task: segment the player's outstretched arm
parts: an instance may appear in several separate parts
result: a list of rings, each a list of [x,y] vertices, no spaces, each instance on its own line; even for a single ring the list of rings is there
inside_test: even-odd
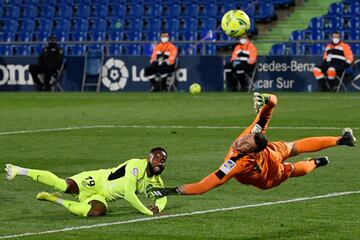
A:
[[[212,189],[222,185],[228,181],[233,176],[235,172],[230,172],[229,174],[222,176],[218,176],[218,173],[221,169],[210,174],[204,178],[199,182],[181,185],[177,187],[167,187],[161,188],[157,187],[153,187],[146,189],[146,193],[147,197],[154,200],[160,198],[164,196],[173,195],[199,195],[207,192]]]
[[[272,115],[273,108],[277,105],[277,98],[275,95],[269,94],[262,94],[255,92],[253,97],[254,103],[254,109],[256,113],[257,111],[257,115],[255,119],[252,123],[241,135],[245,134],[254,133],[261,133],[265,134],[267,128]]]

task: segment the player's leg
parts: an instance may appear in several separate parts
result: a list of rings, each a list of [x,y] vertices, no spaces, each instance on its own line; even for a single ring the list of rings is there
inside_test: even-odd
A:
[[[42,192],[37,194],[36,198],[39,200],[47,201],[59,204],[71,212],[76,215],[85,217],[88,216],[100,216],[105,215],[107,209],[107,205],[105,200],[102,196],[96,195],[94,195],[87,199],[81,202],[74,201],[62,199],[59,195],[55,194],[50,194],[46,192]]]
[[[156,79],[156,74],[158,71],[158,66],[157,62],[153,62],[152,64],[144,69],[144,75],[149,81],[151,86],[150,87],[150,91],[153,92],[158,91],[158,82],[157,84],[155,77]]]
[[[41,65],[31,64],[29,67],[29,71],[32,77],[34,82],[36,85],[38,91],[41,91],[42,89],[43,84],[42,83],[40,80],[38,75],[44,73],[43,67]]]
[[[313,152],[320,151],[320,150],[339,145],[355,146],[356,139],[353,134],[352,129],[348,128],[344,128],[346,129],[343,129],[342,135],[337,137],[312,137],[299,140],[295,141],[289,144],[292,146],[291,155],[291,156],[295,156],[302,153]]]
[[[55,189],[63,192],[67,192],[68,188],[68,184],[67,180],[59,178],[54,174],[48,171],[34,169],[30,169],[17,166],[10,164],[6,164],[5,167],[6,174],[6,178],[11,181],[17,176],[26,176],[31,178],[36,181],[44,184],[54,188]],[[77,193],[72,191],[68,193]],[[73,186],[72,189],[74,188]]]
[[[291,175],[291,177],[297,177],[305,175],[310,172],[314,170],[316,168],[327,165],[329,162],[328,158],[326,157],[320,157],[316,158],[309,158],[303,161],[300,161],[292,164],[293,166],[293,171]]]
[[[316,80],[318,81],[318,86],[319,84],[320,91],[329,91],[330,89],[328,84],[327,79],[324,73],[326,72],[327,68],[328,68],[326,63],[324,63],[318,66],[314,67],[313,72],[314,75]]]
[[[161,80],[160,85],[160,90],[163,91],[167,91],[168,87],[167,84],[168,74],[169,74],[175,71],[175,64],[171,65],[168,65],[165,61],[160,67]]]

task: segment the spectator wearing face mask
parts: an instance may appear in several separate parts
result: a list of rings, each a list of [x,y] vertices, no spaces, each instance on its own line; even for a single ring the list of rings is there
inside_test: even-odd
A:
[[[320,91],[331,91],[335,90],[336,86],[338,85],[338,81],[336,81],[336,75],[341,75],[344,70],[353,62],[353,54],[350,46],[342,41],[339,32],[332,32],[332,41],[326,46],[323,57],[323,61],[321,65],[314,67],[313,73],[319,85]]]
[[[256,63],[257,55],[257,49],[252,43],[246,35],[240,38],[239,41],[232,53],[232,55],[229,63],[226,64],[225,67],[228,71],[226,71],[227,87],[229,91],[249,91],[249,83],[248,79],[245,74],[251,75],[254,69]]]
[[[58,45],[56,41],[56,36],[50,36],[48,42],[47,46],[43,49],[38,59],[38,64],[31,64],[29,67],[29,71],[37,88],[38,91],[50,91],[50,82],[52,74],[56,73],[61,67],[64,58],[63,51]],[[39,80],[39,73],[44,75],[43,81]]]
[[[167,91],[167,75],[175,71],[175,64],[178,51],[177,47],[169,41],[169,34],[166,32],[162,32],[160,36],[160,42],[154,48],[150,61],[150,66],[146,67],[144,71],[145,78],[146,76],[151,83],[150,90],[152,92],[163,91]],[[157,74],[159,77],[157,78]]]

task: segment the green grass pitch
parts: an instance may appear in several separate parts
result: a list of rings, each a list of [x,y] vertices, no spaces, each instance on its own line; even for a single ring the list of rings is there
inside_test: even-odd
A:
[[[99,93],[63,93],[0,93],[0,162],[2,167],[9,162],[27,167],[50,170],[63,178],[82,171],[111,167],[131,158],[145,158],[152,147],[162,146],[167,149],[169,157],[163,178],[166,185],[171,186],[200,180],[220,165],[231,142],[255,117],[252,107],[252,95],[248,93],[208,93],[197,95],[182,93],[159,94],[139,93]],[[12,239],[170,239],[244,239],[248,240],[263,239],[360,239],[360,193],[340,196],[215,212],[184,216],[176,214],[249,205],[324,195],[331,193],[360,190],[360,147],[351,148],[343,146],[325,150],[319,153],[301,155],[290,160],[294,161],[311,156],[329,156],[330,164],[303,177],[290,179],[277,188],[265,191],[239,184],[234,180],[201,196],[170,197],[163,215],[175,215],[171,218],[155,219],[149,221],[131,222],[136,219],[146,218],[122,199],[111,203],[107,216],[96,218],[81,218],[71,214],[58,205],[37,201],[34,196],[40,191],[51,191],[51,188],[21,176],[13,182],[6,181],[4,170],[0,174],[0,201],[2,210],[0,216],[0,240],[6,236]],[[343,127],[353,127],[356,136],[360,137],[360,95],[356,93],[343,94],[297,93],[278,93],[279,103],[274,112],[267,135],[270,141],[283,140],[288,141],[311,136],[338,135]],[[66,130],[61,128],[93,126],[94,127]],[[78,229],[95,224],[105,224],[102,226]],[[42,129],[50,129],[47,131],[33,132]],[[22,234],[27,236],[15,237]]]

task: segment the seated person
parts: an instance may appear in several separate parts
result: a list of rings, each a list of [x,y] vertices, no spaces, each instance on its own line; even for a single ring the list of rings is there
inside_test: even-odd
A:
[[[256,62],[257,56],[257,49],[252,43],[246,35],[240,38],[238,44],[233,51],[230,63],[226,64],[224,68],[232,71],[226,73],[227,85],[228,91],[249,91],[249,83],[248,79],[245,74],[251,75],[254,70]]]
[[[317,66],[313,69],[313,73],[319,85],[320,91],[334,91],[338,84],[338,81],[335,80],[337,74],[339,77],[348,66],[353,62],[353,54],[350,46],[342,41],[339,32],[333,32],[332,35],[332,42],[327,45],[324,52],[322,65]]]
[[[162,91],[166,91],[168,87],[167,84],[167,75],[175,71],[175,64],[178,51],[175,45],[169,41],[169,34],[166,32],[162,32],[160,36],[161,42],[156,45],[151,56],[150,61],[151,65],[145,68],[144,74],[150,82],[151,86],[150,90],[151,92]],[[156,75],[160,75],[160,81],[156,81]]]
[[[58,45],[56,41],[56,36],[51,36],[48,41],[47,45],[42,51],[38,59],[38,64],[31,64],[29,67],[29,71],[37,88],[38,91],[50,91],[50,84],[51,76],[55,73],[60,69],[64,58],[63,51]],[[39,78],[38,74],[44,74],[43,83]]]

